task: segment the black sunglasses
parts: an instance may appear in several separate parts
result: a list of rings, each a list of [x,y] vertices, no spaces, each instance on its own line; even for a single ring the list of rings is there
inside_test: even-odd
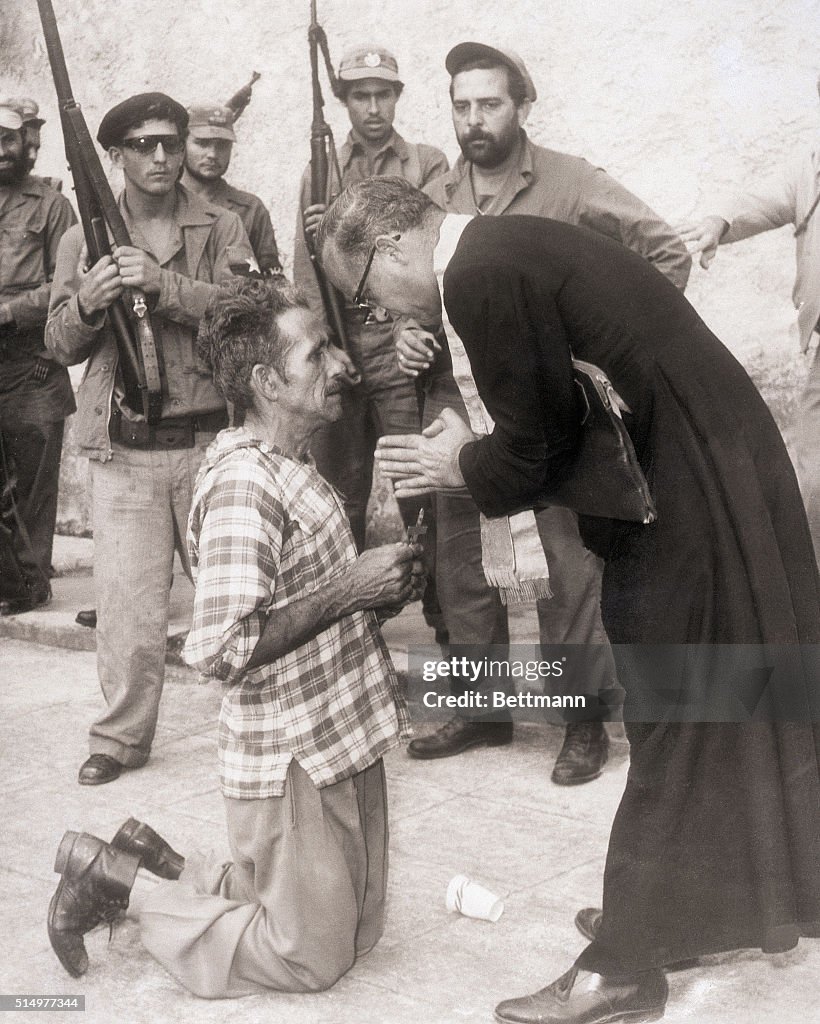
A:
[[[354,305],[360,308],[369,310],[372,306],[369,302],[363,301],[362,297],[366,283],[377,249],[377,243],[374,243],[370,250],[364,269],[352,300]],[[397,233],[390,236],[394,241],[400,241],[401,235]]]
[[[157,134],[159,135],[147,135],[122,139],[120,145],[143,155],[153,154],[160,144],[164,150],[168,155],[176,155],[183,151],[185,140],[177,135]]]

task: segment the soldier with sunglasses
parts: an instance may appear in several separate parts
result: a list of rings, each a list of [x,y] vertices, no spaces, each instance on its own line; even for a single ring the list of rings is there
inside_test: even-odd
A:
[[[124,769],[139,768],[148,761],[163,684],[170,586],[175,549],[186,573],[191,574],[184,539],[194,479],[205,448],[227,421],[226,405],[196,353],[196,328],[217,285],[231,276],[230,266],[253,258],[240,217],[190,194],[178,183],[189,116],[183,106],[162,93],[135,95],[111,109],[102,119],[97,138],[125,179],[119,202],[133,245],[116,247],[87,269],[82,231],[78,226],[66,233],[59,248],[46,333],[47,348],[64,366],[89,361],[79,392],[75,439],[92,466],[95,587],[98,613],[97,646],[98,672],[106,706],[90,729],[89,757],[80,769],[79,784],[96,785],[115,780]],[[129,288],[142,289],[151,308],[162,387],[161,421],[153,426],[125,403],[114,335],[107,318],[107,308]]]

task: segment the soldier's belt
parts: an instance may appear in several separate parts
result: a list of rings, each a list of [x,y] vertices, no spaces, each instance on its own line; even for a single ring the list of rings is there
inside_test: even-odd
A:
[[[190,417],[162,419],[157,425],[153,426],[144,421],[131,421],[123,417],[119,410],[115,410],[111,420],[111,440],[128,447],[143,449],[185,449],[195,447],[197,433],[215,433],[228,425],[227,412],[223,410],[217,412]]]

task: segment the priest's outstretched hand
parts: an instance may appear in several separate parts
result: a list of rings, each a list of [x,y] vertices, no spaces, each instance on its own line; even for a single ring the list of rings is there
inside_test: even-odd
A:
[[[450,491],[463,489],[465,485],[459,465],[459,454],[463,446],[475,439],[475,435],[454,410],[447,408],[420,434],[383,436],[379,441],[375,454],[381,473],[394,482],[396,498],[412,497],[435,491]]]

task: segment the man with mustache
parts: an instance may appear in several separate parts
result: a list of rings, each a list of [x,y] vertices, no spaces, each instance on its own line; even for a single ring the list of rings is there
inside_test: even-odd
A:
[[[378,435],[416,430],[420,419],[416,387],[397,366],[391,322],[379,310],[372,314],[349,301],[343,311],[349,351],[361,379],[344,395],[344,414],[339,424],[317,431],[311,449],[320,473],[345,496],[345,507],[359,549],[364,549],[367,505],[372,485],[374,451]],[[377,44],[362,44],[344,52],[338,74],[341,100],[346,106],[352,130],[337,153],[341,182],[332,167],[331,194],[335,195],[344,186],[373,176],[398,175],[420,189],[449,169],[445,155],[435,147],[406,141],[393,127],[397,102],[404,88],[394,54]],[[304,232],[313,233],[326,206],[310,202],[310,167],[303,175],[294,246],[294,280],[315,312],[325,318],[317,281],[308,253]],[[426,618],[442,640],[441,624],[433,587],[429,584],[424,600]],[[399,509],[407,526],[416,523],[420,502],[400,502]]]
[[[537,91],[522,59],[514,52],[475,42],[456,44],[446,57],[454,126],[462,154],[453,169],[424,189],[438,207],[449,213],[476,215],[528,214],[581,225],[618,241],[639,253],[683,290],[692,263],[682,242],[660,217],[606,173],[585,160],[535,145],[523,130]],[[575,513],[558,507],[543,510],[536,517],[549,571],[550,599],[538,600],[540,643],[586,645],[583,688],[591,693],[611,690],[618,685],[600,614],[600,564],[580,541]],[[451,643],[471,646],[477,661],[487,652],[483,645],[507,645],[509,637],[506,609],[485,579],[481,558],[481,535],[478,509],[469,494],[438,494],[435,498],[438,535],[438,592]],[[399,364],[411,377],[430,369],[426,377],[425,423],[429,423],[447,406],[468,419],[451,371],[448,351],[434,352],[443,342],[413,327],[398,335]],[[449,757],[476,745],[502,745],[512,740],[512,722],[508,711],[458,714],[431,735],[412,741],[408,753],[417,758]],[[552,773],[554,784],[581,784],[599,777],[607,757],[608,739],[597,709],[585,710],[583,720],[568,720],[564,742]],[[457,697],[470,687],[451,679],[452,693]]]
[[[81,385],[75,437],[80,450],[90,458],[93,487],[94,572],[97,607],[97,666],[106,706],[90,729],[89,754],[79,773],[80,785],[101,785],[147,763],[151,748],[163,685],[171,577],[175,550],[188,576],[191,568],[184,541],[195,476],[207,445],[227,422],[226,405],[194,348],[198,324],[218,283],[232,276],[230,265],[253,258],[244,228],[236,214],[198,199],[178,184],[188,118],[185,108],[163,93],[143,93],[123,101],[105,114],[96,137],[126,181],[118,202],[133,244],[116,247],[88,269],[81,228],[68,232],[59,249],[45,340],[50,351],[64,366],[89,361]],[[161,418],[154,426],[126,403],[115,338],[107,313],[112,303],[133,288],[142,290],[151,309],[162,390]]]
[[[220,998],[264,991],[311,992],[328,988],[377,943],[383,930],[387,874],[387,801],[382,758],[409,726],[405,701],[378,624],[417,596],[424,579],[416,547],[402,542],[358,553],[338,495],[317,472],[306,451],[313,431],[341,416],[347,361],[289,283],[236,277],[222,287],[203,318],[197,345],[221,395],[243,414],[243,426],[222,431],[206,453],[197,481],[187,537],[197,588],[185,659],[224,687],[219,726],[220,779],[233,862],[204,857],[184,859],[145,824],[129,819],[109,844],[91,834],[66,833],[58,850],[54,868],[63,876],[48,911],[49,939],[63,966],[76,978],[89,968],[83,934],[125,906],[139,919],[143,944],[173,976],[198,996]]]
[[[207,201],[236,212],[244,224],[259,270],[265,275],[282,272],[274,231],[269,214],[262,200],[254,194],[238,189],[227,183],[224,177],[229,167],[236,136],[234,130],[234,114],[230,108],[217,104],[198,104],[188,108],[189,124],[181,183],[189,190]]]
[[[3,553],[0,575],[0,615],[23,613],[45,603],[50,597],[49,581],[64,420],[76,409],[68,373],[46,352],[43,337],[59,242],[75,220],[69,201],[42,180],[31,175],[22,109],[16,105],[0,105],[0,454],[0,489],[9,494],[15,490],[16,516],[3,501],[4,519],[11,532],[0,531],[11,549]]]

